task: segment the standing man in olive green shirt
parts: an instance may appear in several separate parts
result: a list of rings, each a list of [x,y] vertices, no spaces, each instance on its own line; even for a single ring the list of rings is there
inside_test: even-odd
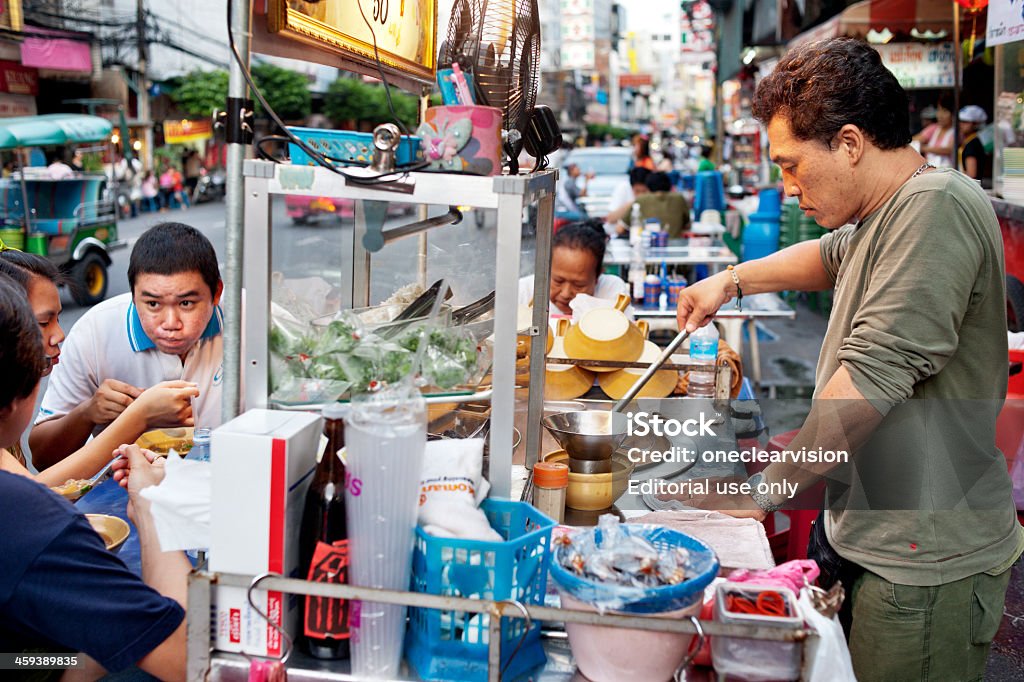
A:
[[[983,677],[989,647],[999,625],[1011,566],[1024,549],[1024,531],[1017,521],[1005,461],[995,445],[995,421],[1005,397],[1007,374],[1003,248],[995,215],[984,192],[957,171],[934,169],[912,148],[906,95],[873,48],[857,40],[843,38],[806,45],[788,53],[758,87],[753,113],[767,128],[772,160],[781,167],[785,192],[799,199],[802,210],[831,232],[820,240],[803,242],[764,259],[747,262],[686,289],[679,299],[679,322],[691,330],[706,323],[728,300],[757,292],[835,289],[834,305],[818,364],[814,405],[789,450],[821,449],[851,452],[849,463],[776,462],[750,479],[751,484],[789,482],[803,488],[824,476],[826,485],[826,539],[842,559],[861,570],[846,594],[851,603],[850,649],[858,680],[975,680]],[[740,497],[707,498],[696,503],[761,519],[788,501],[767,490]]]
[[[664,231],[668,232],[669,238],[678,238],[689,229],[691,221],[690,216],[690,207],[686,200],[672,185],[667,173],[661,172],[654,172],[649,175],[645,183],[649,192],[636,197],[635,201],[640,207],[642,220],[658,219]]]

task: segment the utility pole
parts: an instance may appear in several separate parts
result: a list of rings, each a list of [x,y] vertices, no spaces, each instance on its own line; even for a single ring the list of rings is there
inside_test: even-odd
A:
[[[621,96],[619,78],[620,67],[619,60],[619,48],[622,35],[624,8],[618,4],[612,4],[612,22],[611,49],[609,55],[609,123],[614,126],[621,126]]]
[[[147,77],[148,53],[148,46],[145,33],[145,15],[144,0],[137,0],[136,23],[136,32],[138,55],[138,69],[137,112],[138,118],[143,127],[143,146],[142,161],[145,168],[153,168],[153,126],[151,118],[149,95],[149,85]],[[126,146],[131,144],[130,140],[124,140],[123,144]]]

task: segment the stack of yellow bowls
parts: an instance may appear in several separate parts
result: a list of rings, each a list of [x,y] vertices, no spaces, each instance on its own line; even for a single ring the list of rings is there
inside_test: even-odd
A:
[[[584,314],[578,324],[572,326],[566,333],[564,343],[564,351],[569,358],[580,360],[585,368],[595,372],[612,372],[616,369],[584,364],[589,360],[635,362],[644,351],[644,334],[639,327],[631,322],[624,312],[629,303],[629,296],[620,294],[613,308],[600,308],[591,310]]]
[[[546,400],[558,401],[575,399],[585,394],[594,385],[594,374],[577,365],[571,364],[557,364],[549,363],[546,367],[544,396]],[[571,328],[568,319],[560,319],[557,324],[555,337],[547,357],[563,359],[567,358],[564,348],[565,335]]]
[[[601,388],[611,399],[618,400],[622,398],[646,370],[638,368],[625,368],[611,372],[603,373],[598,376],[598,382]],[[678,372],[673,370],[658,370],[638,393],[636,398],[664,398],[672,394],[678,380]],[[662,350],[654,343],[645,339],[642,354],[636,361],[648,366],[660,357]],[[640,321],[638,325],[645,338],[647,334],[647,322]]]

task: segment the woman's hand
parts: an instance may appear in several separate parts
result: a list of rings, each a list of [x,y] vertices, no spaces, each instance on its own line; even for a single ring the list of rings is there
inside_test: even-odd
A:
[[[149,504],[139,493],[146,488],[160,483],[165,475],[165,459],[150,450],[143,449],[136,445],[124,444],[113,453],[117,459],[112,463],[113,477],[120,486],[126,489],[129,495],[128,514],[133,523],[137,523],[135,514],[138,509],[148,509]]]

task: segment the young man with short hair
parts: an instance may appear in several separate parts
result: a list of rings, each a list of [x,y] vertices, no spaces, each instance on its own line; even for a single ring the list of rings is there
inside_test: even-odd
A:
[[[89,310],[75,325],[63,346],[62,361],[53,371],[29,440],[35,466],[42,471],[82,446],[91,434],[102,430],[147,388],[163,381],[184,380],[197,384],[200,394],[195,400],[196,415],[182,415],[176,405],[168,405],[166,412],[152,422],[149,428],[189,425],[196,422],[207,428],[221,424],[222,346],[222,315],[218,305],[223,287],[214,250],[208,239],[193,227],[178,223],[162,223],[151,228],[140,237],[131,253],[128,276],[131,292],[110,298]]]
[[[185,606],[189,562],[181,552],[161,552],[147,501],[138,492],[162,479],[162,466],[152,464],[138,447],[130,446],[124,453],[131,465],[131,475],[123,465],[117,475],[129,492],[129,512],[138,532],[142,554],[143,580],[131,572],[104,544],[84,516],[60,496],[26,477],[0,470],[0,514],[5,526],[0,538],[0,651],[10,654],[25,650],[68,651],[97,676],[96,663],[110,673],[135,667],[166,681],[185,679]],[[0,275],[0,365],[6,369],[0,376],[0,442],[8,442],[20,435],[30,421],[44,365],[39,328],[21,290],[6,277]]]

